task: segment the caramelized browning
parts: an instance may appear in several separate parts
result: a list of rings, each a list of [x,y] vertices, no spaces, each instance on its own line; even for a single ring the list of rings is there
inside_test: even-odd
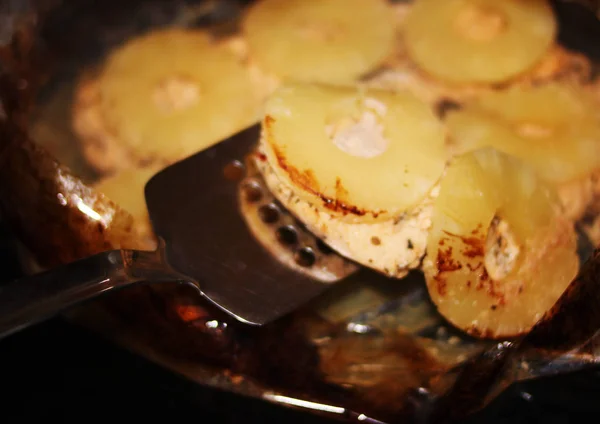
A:
[[[553,189],[536,178],[533,170],[515,159],[492,149],[476,151],[454,159],[441,182],[440,193],[434,204],[432,224],[424,267],[430,295],[439,310],[451,323],[476,336],[511,337],[527,331],[535,324],[560,296],[577,272],[576,238],[572,223],[563,216]]]
[[[443,128],[430,109],[408,92],[393,93],[376,90],[366,91],[359,87],[348,87],[305,84],[288,84],[280,88],[268,101],[262,130],[263,150],[270,165],[279,178],[297,193],[299,197],[341,219],[355,222],[378,221],[397,217],[407,209],[417,206],[428,194],[442,173],[446,157]],[[335,134],[331,134],[331,124],[345,121],[344,148],[339,147]],[[388,146],[383,152],[373,155],[374,145],[379,148],[382,141]],[[364,116],[371,116],[363,122]]]

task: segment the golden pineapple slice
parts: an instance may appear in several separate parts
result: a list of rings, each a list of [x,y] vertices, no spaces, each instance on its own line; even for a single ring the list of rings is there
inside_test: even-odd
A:
[[[352,81],[378,67],[393,50],[395,38],[395,27],[391,8],[385,0],[262,0],[252,7],[247,14],[244,24],[245,33],[252,56],[267,70],[282,78],[306,81],[335,83]]]
[[[125,170],[111,176],[106,177],[97,182],[94,186],[95,190],[102,193],[132,215],[134,219],[134,227],[140,238],[143,241],[149,246],[154,246],[155,240],[149,217],[145,199],[144,190],[146,184],[150,178],[160,171],[161,167],[157,166],[150,166],[145,168],[133,169]]]
[[[458,154],[484,146],[491,146],[497,149],[520,158],[535,168],[541,177],[548,181],[559,183],[564,183],[587,175],[600,167],[600,120],[597,103],[590,93],[575,86],[553,83],[540,86],[528,87],[513,87],[509,89],[483,95],[475,102],[459,110],[450,111],[447,115],[446,121],[452,141],[451,148]]]
[[[444,128],[429,107],[408,92],[390,92],[349,87],[315,85],[298,83],[280,87],[267,101],[265,118],[263,124],[263,145],[265,152],[279,179],[294,189],[300,197],[318,207],[325,208],[331,213],[350,220],[381,219],[393,217],[419,202],[426,197],[443,172],[446,158]]]
[[[435,202],[424,268],[429,292],[440,313],[456,326],[474,335],[494,338],[515,336],[529,330],[555,302],[578,272],[578,258],[576,254],[576,238],[572,223],[562,215],[556,195],[551,186],[539,180],[534,170],[515,158],[490,148],[485,148],[454,158],[441,182],[439,196]]]
[[[407,51],[417,65],[433,76],[447,81],[460,83],[471,82],[491,83],[504,81],[520,74],[533,67],[549,49],[554,41],[557,28],[556,20],[548,0],[416,0],[404,23],[404,32]]]
[[[199,31],[168,29],[150,33],[128,42],[110,56],[100,77],[99,83],[101,112],[106,124],[129,149],[141,160],[161,159],[171,162],[206,148],[259,120],[261,103],[255,91],[248,71],[227,46],[214,44],[207,34]]]

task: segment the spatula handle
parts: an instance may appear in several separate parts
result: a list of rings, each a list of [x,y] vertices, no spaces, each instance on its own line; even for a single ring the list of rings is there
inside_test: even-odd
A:
[[[105,252],[47,271],[20,279],[0,288],[0,339],[8,335],[49,318],[80,302],[96,297],[106,292],[142,281],[173,281],[175,277],[166,268],[156,252],[149,252],[125,250],[114,250]]]

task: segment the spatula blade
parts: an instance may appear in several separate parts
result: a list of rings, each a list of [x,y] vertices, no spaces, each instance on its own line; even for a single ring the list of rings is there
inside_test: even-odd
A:
[[[261,130],[258,125],[241,132],[230,138],[208,149],[168,167],[153,177],[146,185],[145,194],[152,225],[156,234],[164,242],[166,261],[178,272],[199,283],[203,295],[213,303],[241,321],[256,325],[262,325],[296,309],[326,289],[330,285],[293,271],[275,258],[266,248],[259,244],[248,228],[240,212],[238,201],[238,182],[225,178],[224,169],[235,160],[243,161],[257,142]]]

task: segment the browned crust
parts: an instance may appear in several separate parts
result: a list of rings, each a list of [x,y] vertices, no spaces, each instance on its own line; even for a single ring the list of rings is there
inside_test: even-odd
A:
[[[466,266],[473,274],[471,279],[465,282],[466,286],[479,291],[483,289],[489,297],[497,301],[492,306],[492,310],[504,307],[510,302],[511,297],[523,292],[524,287],[520,285],[512,294],[501,289],[501,280],[496,280],[490,276],[484,264],[487,230],[480,225],[470,236],[461,236],[444,231],[445,236],[440,238],[438,243],[437,256],[433,260],[433,266],[435,270],[428,284],[429,290],[435,290],[440,297],[447,297],[447,274],[461,270]],[[544,242],[540,244],[541,248],[528,257],[528,263],[533,265],[528,268],[528,272],[535,273],[538,268],[544,265],[542,259],[547,256],[548,252],[560,246],[571,245],[575,248],[576,242],[572,222],[563,215],[560,211],[556,211],[555,219],[547,231],[540,231],[539,236],[543,238]],[[462,329],[474,337],[494,339],[503,338],[514,338],[521,334],[505,334],[499,335],[492,329],[473,325]],[[470,258],[477,258],[478,266],[472,266],[456,259],[453,248],[445,243],[452,238],[459,238],[462,244],[461,254]],[[547,314],[552,312],[540,311]]]
[[[376,218],[387,211],[370,211],[351,204],[343,199],[348,197],[348,191],[342,185],[341,180],[338,176],[335,187],[336,193],[336,198],[326,197],[320,190],[319,184],[314,175],[313,171],[309,169],[302,171],[292,165],[287,159],[284,153],[272,143],[268,142],[274,153],[278,166],[287,173],[291,181],[309,193],[321,200],[321,203],[324,208],[344,216],[348,215],[352,215],[360,217],[370,215]],[[276,120],[272,116],[266,115],[263,122],[263,128],[267,142],[272,138],[272,126]]]
[[[453,272],[457,271],[463,268],[463,264],[453,258],[453,250],[451,246],[444,247],[446,242],[450,237],[454,238],[458,238],[462,241],[464,248],[461,253],[465,256],[471,258],[478,258],[482,262],[475,267],[469,264],[465,264],[471,272],[480,271],[474,275],[476,281],[468,280],[466,283],[469,288],[475,283],[475,289],[480,290],[486,290],[490,296],[498,299],[500,305],[504,305],[506,302],[504,294],[497,291],[495,286],[495,282],[489,275],[486,269],[483,265],[485,253],[485,242],[486,234],[481,234],[470,237],[460,236],[446,232],[444,233],[448,236],[440,239],[438,253],[436,259],[437,274],[433,277],[438,293],[442,296],[446,295],[447,282],[444,273]],[[468,334],[473,334],[473,329],[467,329]]]

